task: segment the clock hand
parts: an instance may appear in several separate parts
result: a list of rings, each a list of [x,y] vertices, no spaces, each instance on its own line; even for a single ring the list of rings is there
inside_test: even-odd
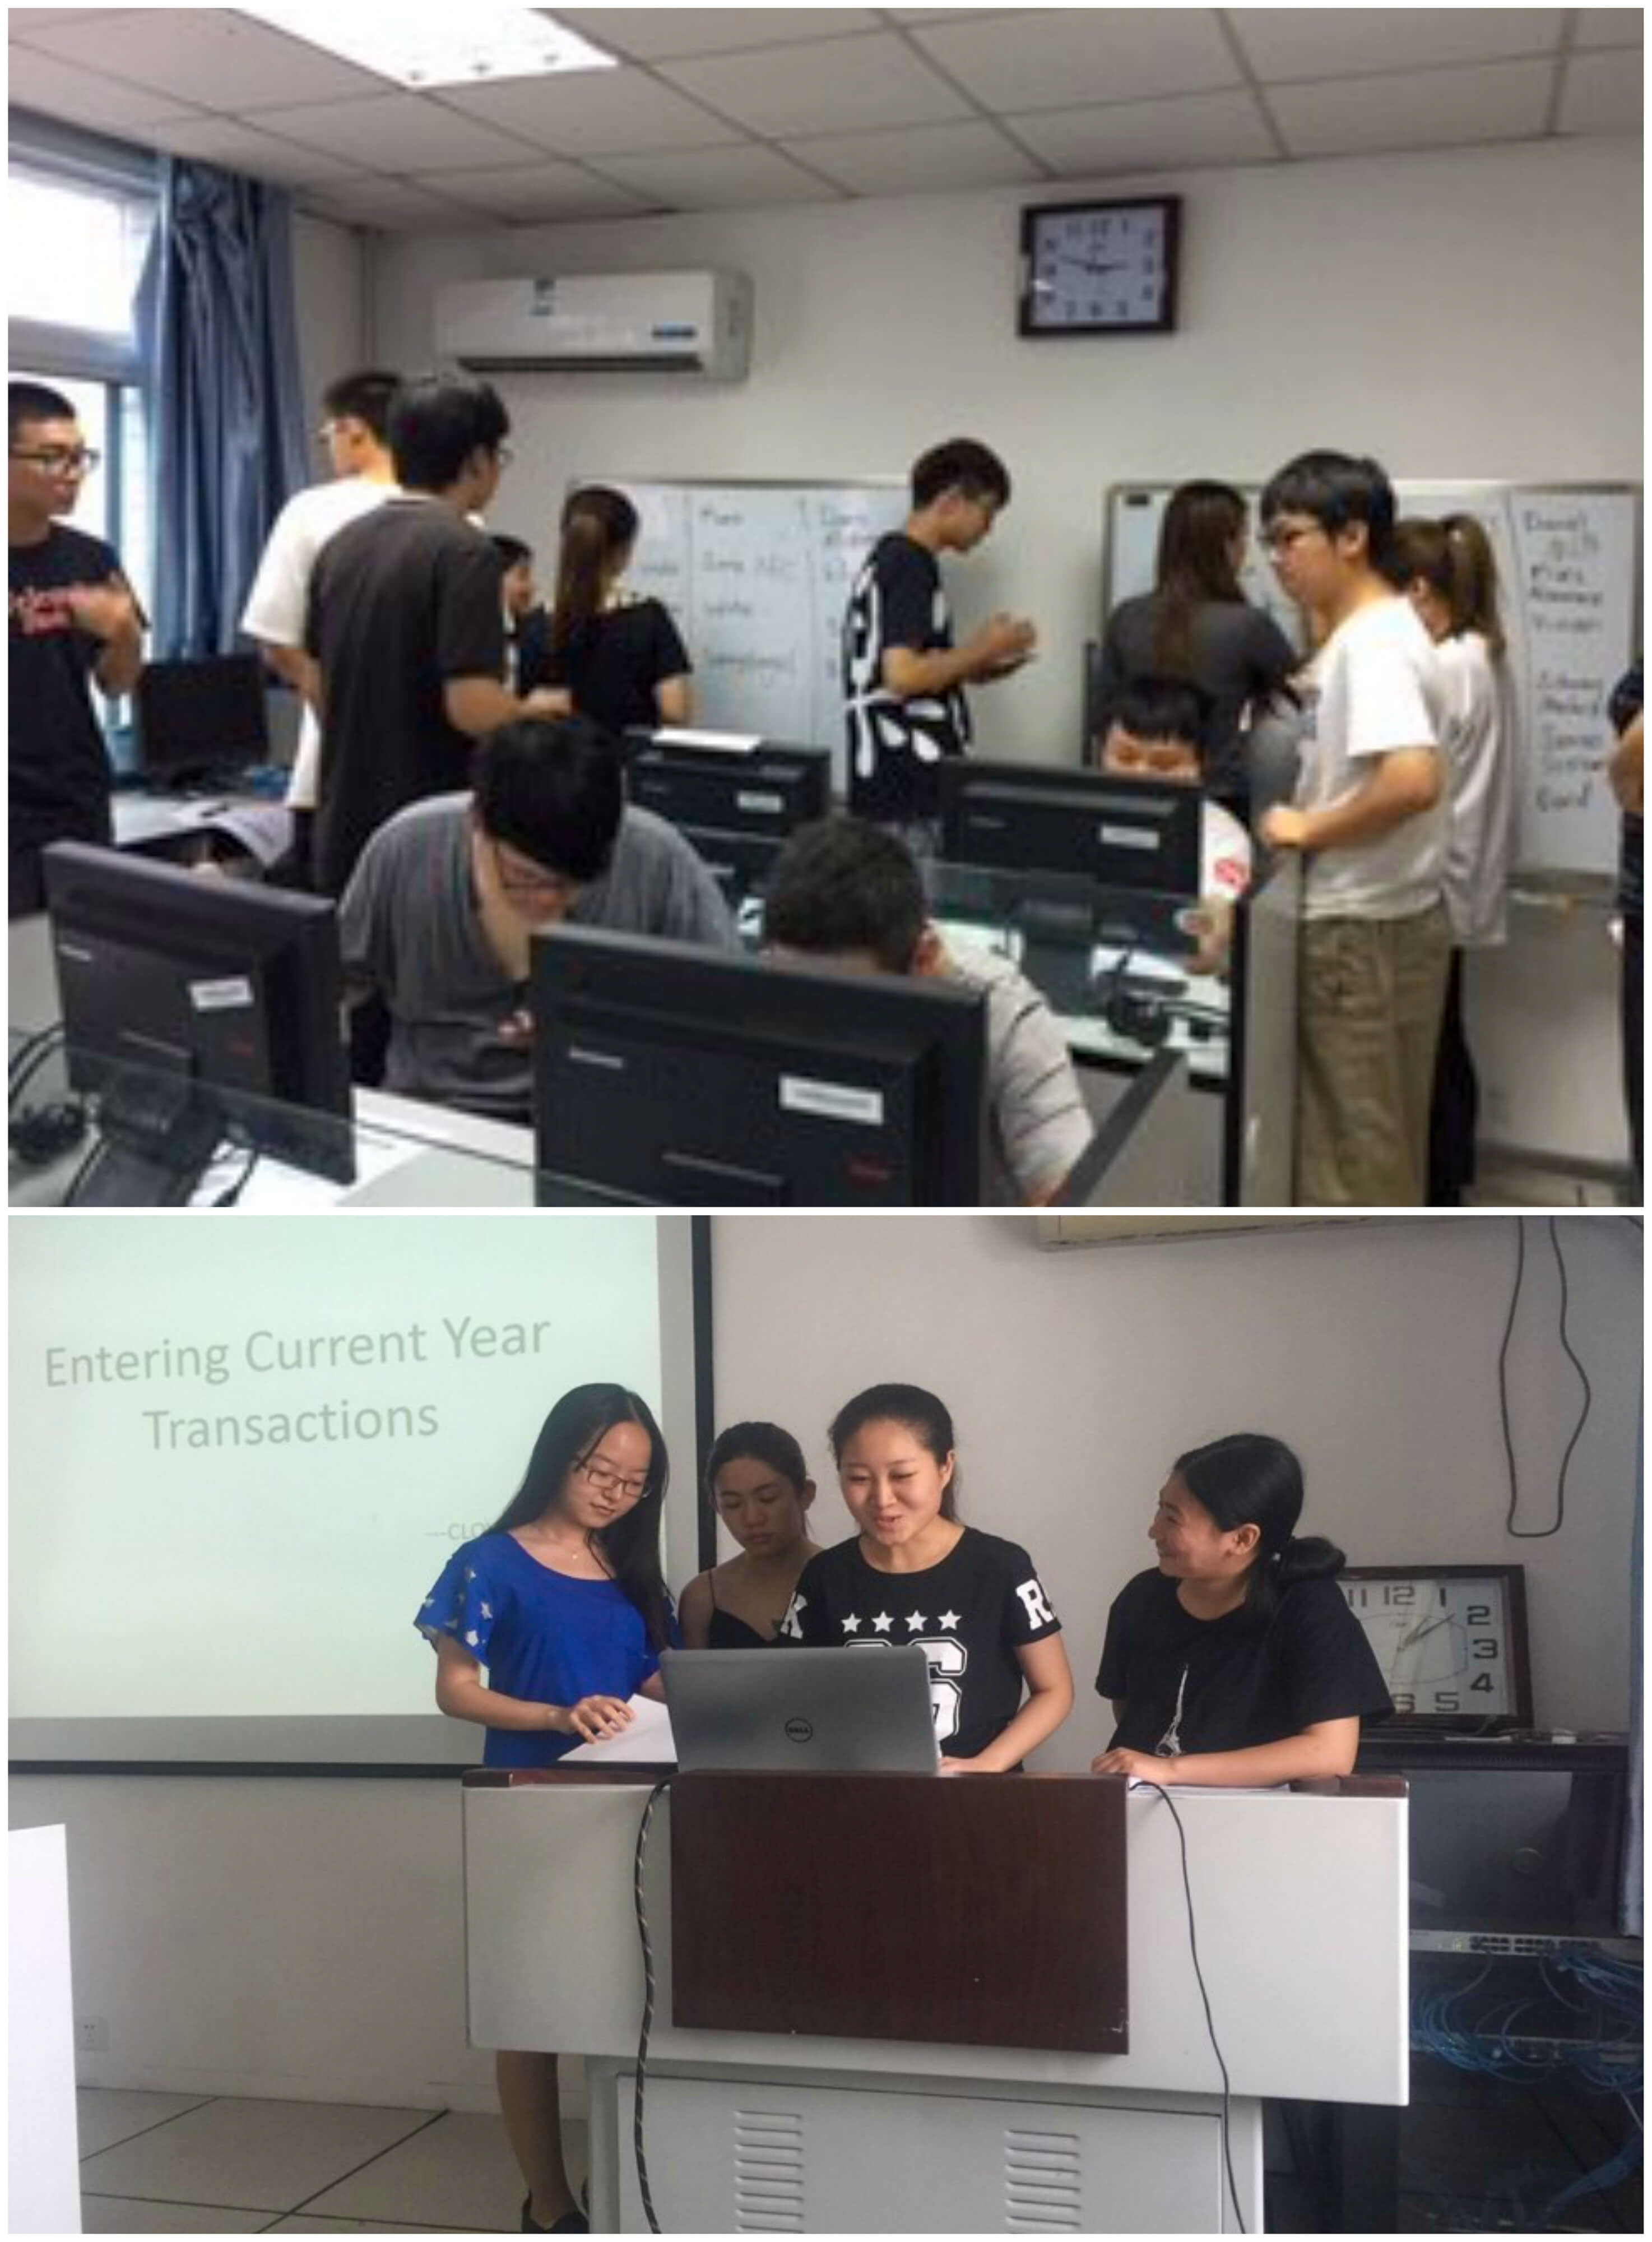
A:
[[[1441,1625],[1449,1624],[1451,1614],[1446,1614],[1432,1620],[1401,1638],[1397,1648],[1402,1648],[1419,1640]]]

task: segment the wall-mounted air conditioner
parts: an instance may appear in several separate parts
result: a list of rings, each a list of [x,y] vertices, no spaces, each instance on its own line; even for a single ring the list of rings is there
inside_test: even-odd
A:
[[[615,275],[574,274],[545,279],[488,279],[451,284],[437,292],[436,338],[438,354],[478,373],[529,372],[590,373],[627,372],[667,373],[725,380],[744,379],[749,365],[752,313],[752,283],[743,276],[721,271]]]

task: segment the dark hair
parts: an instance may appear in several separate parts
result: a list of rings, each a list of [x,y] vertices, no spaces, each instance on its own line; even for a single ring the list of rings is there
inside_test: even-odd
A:
[[[61,420],[74,420],[79,418],[74,403],[61,393],[43,384],[20,380],[9,382],[9,441],[24,423]]]
[[[1134,737],[1147,741],[1172,741],[1187,743],[1197,752],[1201,770],[1206,760],[1211,702],[1208,695],[1187,681],[1160,676],[1141,676],[1127,684],[1116,698],[1111,722]]]
[[[569,1390],[550,1409],[535,1442],[522,1484],[491,1530],[504,1533],[537,1520],[558,1499],[570,1470],[588,1458],[607,1432],[618,1423],[635,1423],[647,1433],[652,1446],[645,1492],[632,1509],[590,1536],[618,1585],[645,1621],[652,1647],[659,1650],[669,1645],[668,1609],[659,1558],[660,1516],[668,1480],[668,1459],[662,1433],[644,1400],[619,1384],[588,1383]]]
[[[968,439],[954,439],[931,448],[911,468],[911,494],[913,511],[921,511],[952,490],[970,500],[991,502],[1000,510],[1010,503],[1012,487],[1008,472],[998,456],[982,443]]]
[[[595,484],[574,490],[565,503],[561,519],[561,540],[552,607],[552,645],[577,668],[588,653],[594,625],[602,610],[603,594],[614,566],[636,540],[640,522],[635,507],[622,491]]]
[[[399,375],[380,369],[364,369],[343,375],[329,385],[323,393],[323,407],[330,416],[358,420],[381,446],[388,443],[391,408],[402,386]]]
[[[1506,635],[1501,621],[1497,567],[1491,541],[1481,522],[1472,514],[1455,514],[1446,516],[1441,524],[1448,542],[1454,584],[1452,598],[1454,633],[1475,632],[1484,639],[1494,660],[1506,654]]]
[[[611,736],[586,718],[520,718],[486,735],[472,750],[472,769],[474,810],[485,835],[515,848],[546,870],[581,883],[600,877],[611,863],[624,809],[624,783],[619,754]]]
[[[1419,579],[1451,610],[1454,606],[1454,581],[1448,542],[1442,522],[1423,517],[1405,517],[1395,522],[1380,572],[1395,588],[1403,591]]]
[[[830,955],[859,950],[869,951],[883,971],[904,974],[911,970],[928,914],[922,882],[911,853],[897,836],[861,818],[841,816],[796,829],[786,842],[771,873],[765,901],[765,934],[768,942],[807,954]]]
[[[502,574],[533,558],[533,549],[522,540],[503,533],[495,533],[491,535],[491,541],[498,558]]]
[[[1345,1566],[1344,1554],[1328,1541],[1315,1537],[1296,1540],[1294,1531],[1305,1500],[1301,1468],[1295,1453],[1275,1437],[1243,1432],[1219,1439],[1177,1457],[1172,1469],[1223,1532],[1253,1522],[1260,1530],[1259,1549],[1247,1576],[1245,1609],[1250,1617],[1262,1622],[1271,1618],[1285,1589],[1297,1581],[1333,1576]]]
[[[1243,495],[1230,485],[1213,480],[1192,480],[1178,487],[1169,500],[1160,523],[1155,573],[1157,607],[1152,651],[1155,668],[1165,675],[1187,675],[1193,661],[1192,632],[1195,610],[1207,603],[1244,604],[1232,553],[1233,542],[1247,527],[1248,510]]]
[[[1352,525],[1364,525],[1368,534],[1368,556],[1373,567],[1381,567],[1395,519],[1395,493],[1384,471],[1375,460],[1321,449],[1304,453],[1291,460],[1271,479],[1262,492],[1260,510],[1265,527],[1283,514],[1306,514],[1330,534]]]
[[[802,1448],[795,1437],[783,1427],[765,1420],[750,1420],[726,1427],[715,1440],[705,1463],[705,1484],[712,1492],[717,1473],[726,1463],[749,1457],[769,1466],[799,1492],[809,1478]]]
[[[420,377],[399,387],[391,402],[388,418],[388,433],[397,478],[404,488],[427,493],[445,491],[458,481],[474,452],[497,453],[510,430],[510,415],[497,392],[487,383],[463,377]]]
[[[936,1395],[915,1385],[891,1382],[868,1387],[844,1405],[832,1421],[827,1434],[835,1463],[840,1461],[843,1447],[867,1423],[891,1420],[906,1426],[940,1465],[956,1449],[951,1413]],[[950,1520],[956,1520],[960,1475],[955,1463],[953,1474],[943,1492],[940,1515]]]

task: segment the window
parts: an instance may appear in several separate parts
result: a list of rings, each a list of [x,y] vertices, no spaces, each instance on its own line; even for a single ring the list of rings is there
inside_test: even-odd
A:
[[[14,319],[123,339],[135,348],[133,305],[154,217],[153,198],[52,179],[14,164],[8,177],[8,240],[11,259],[10,315]]]

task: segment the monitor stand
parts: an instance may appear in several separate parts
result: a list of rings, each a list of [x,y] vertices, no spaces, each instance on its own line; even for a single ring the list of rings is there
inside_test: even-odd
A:
[[[1094,912],[1088,903],[1029,896],[1021,901],[1014,922],[1021,936],[1020,972],[1042,995],[1056,1014],[1069,1017],[1084,1017],[1094,1009],[1092,951],[1094,936]]]
[[[112,1084],[98,1102],[99,1148],[72,1194],[75,1207],[171,1207],[188,1205],[224,1134],[224,1117],[195,1082],[182,1077]]]

